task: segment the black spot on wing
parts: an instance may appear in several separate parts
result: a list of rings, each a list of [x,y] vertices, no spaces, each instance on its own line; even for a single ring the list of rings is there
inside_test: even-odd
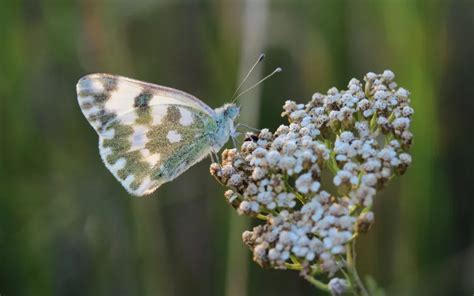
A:
[[[180,118],[181,118],[181,114],[179,110],[176,106],[169,106],[167,110],[167,113],[165,119],[166,122],[175,123],[179,122]]]
[[[105,102],[110,99],[110,95],[111,95],[108,91],[107,93],[103,93],[97,94],[94,95],[94,103],[99,106],[102,107]]]
[[[151,124],[152,121],[151,110],[149,107],[149,103],[153,96],[153,93],[151,89],[146,88],[142,90],[142,91],[138,96],[134,98],[134,107],[136,108],[135,112],[137,113],[138,117],[136,120],[136,123],[141,124]]]
[[[116,116],[117,116],[115,112],[105,111],[105,103],[109,100],[111,96],[111,92],[108,91],[106,92],[94,95],[94,103],[98,108],[99,106],[100,111],[90,116],[90,120],[94,121],[97,120],[101,123],[98,127],[98,131],[102,130],[107,123],[116,118]],[[106,84],[104,81],[104,88]]]
[[[86,116],[96,129],[96,130],[101,131],[105,125],[117,116],[116,112],[105,111],[105,103],[110,99],[113,92],[117,90],[118,84],[118,79],[116,76],[107,74],[93,74],[81,78],[78,83],[78,89],[79,103],[83,111],[84,110],[90,110],[95,107],[98,110],[92,113],[88,111]],[[103,89],[98,87],[97,83],[102,84]],[[87,101],[82,101],[86,98],[87,96]],[[88,99],[92,96],[92,100]]]
[[[88,102],[80,104],[81,109],[86,110],[90,109],[95,106],[94,105],[92,102]]]
[[[105,76],[101,79],[105,90],[109,92],[111,92],[117,89],[118,83],[118,78],[112,75],[103,75]]]
[[[149,104],[149,102],[153,96],[153,93],[148,89],[144,89],[138,96],[134,98],[134,107],[139,108],[147,108]]]
[[[93,122],[98,120],[100,122],[100,126],[99,124],[98,128],[100,131],[106,124],[107,123],[116,118],[116,114],[112,112],[105,112],[103,109],[89,116],[89,120]]]

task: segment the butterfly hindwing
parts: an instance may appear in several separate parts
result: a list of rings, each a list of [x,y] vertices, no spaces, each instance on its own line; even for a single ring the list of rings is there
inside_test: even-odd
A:
[[[162,184],[176,178],[188,168],[210,153],[210,133],[215,127],[215,123],[209,115],[192,107],[185,105],[164,105],[152,106],[140,111],[141,115],[137,116],[129,113],[119,116],[104,127],[103,131],[99,138],[99,144],[100,154],[106,166],[130,193],[136,195],[143,195],[151,193]]]
[[[106,166],[128,191],[134,195],[143,195],[151,193],[164,183],[170,181],[210,153],[211,137],[216,127],[216,123],[213,117],[215,111],[193,96],[180,91],[119,76],[104,74],[93,74],[83,77],[77,84],[78,99],[82,112],[99,135],[99,144],[100,154]]]

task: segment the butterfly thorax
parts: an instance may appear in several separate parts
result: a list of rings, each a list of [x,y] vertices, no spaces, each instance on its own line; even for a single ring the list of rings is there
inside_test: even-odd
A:
[[[212,151],[217,152],[228,142],[229,138],[234,131],[234,121],[238,116],[240,112],[240,108],[234,104],[226,104],[219,108],[215,109],[215,114],[214,119],[216,123],[216,130],[213,136]]]

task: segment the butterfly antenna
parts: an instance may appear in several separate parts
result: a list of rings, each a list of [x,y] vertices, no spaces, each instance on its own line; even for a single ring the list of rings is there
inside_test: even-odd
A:
[[[282,70],[282,68],[278,67],[271,73],[259,81],[249,88],[242,92],[237,96],[234,98],[232,102],[234,103],[236,100],[244,94],[248,92],[253,89],[266,80],[275,74],[281,72]]]
[[[262,53],[254,64],[248,72],[240,84],[237,88],[232,96],[231,100],[234,99],[238,92],[247,80],[256,66],[265,58],[265,54]]]

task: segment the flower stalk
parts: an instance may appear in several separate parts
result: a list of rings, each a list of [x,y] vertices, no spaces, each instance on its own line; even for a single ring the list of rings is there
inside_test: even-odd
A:
[[[354,295],[363,296],[369,296],[368,292],[360,278],[357,271],[356,264],[355,239],[346,246],[346,267],[347,273],[345,273],[347,280],[351,283],[351,287],[353,291]]]

